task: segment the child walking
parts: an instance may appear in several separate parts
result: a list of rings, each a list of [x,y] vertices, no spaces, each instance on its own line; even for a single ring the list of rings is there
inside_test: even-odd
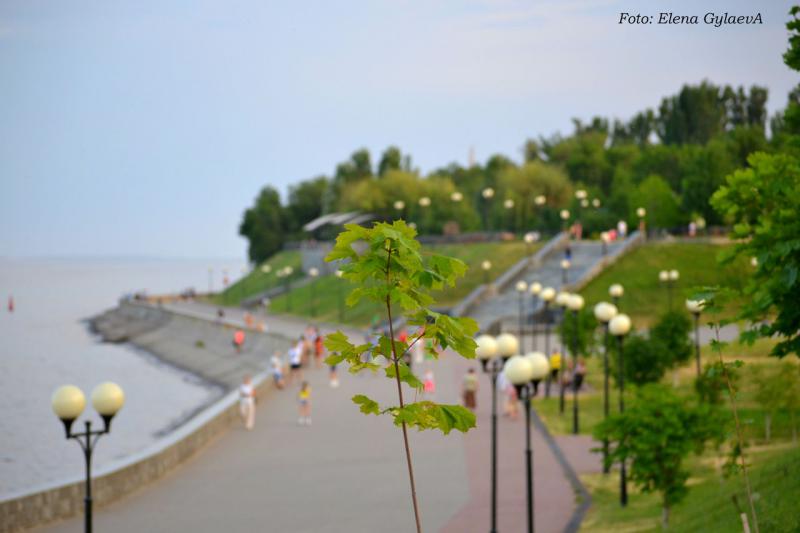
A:
[[[298,396],[299,417],[298,422],[299,425],[311,425],[311,389],[307,381],[303,381]]]
[[[245,375],[242,383],[239,389],[240,403],[239,401],[240,415],[247,430],[252,430],[254,426],[255,416],[255,390],[252,384],[252,380],[249,375]]]

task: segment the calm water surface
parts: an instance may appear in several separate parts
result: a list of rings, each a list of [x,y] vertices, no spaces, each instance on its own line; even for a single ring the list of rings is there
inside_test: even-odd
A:
[[[51,411],[50,398],[54,389],[65,382],[79,386],[88,397],[93,387],[106,380],[117,382],[126,392],[126,404],[115,420],[112,433],[102,438],[95,452],[95,464],[100,465],[143,449],[197,410],[220,396],[221,391],[184,372],[161,363],[150,355],[126,346],[101,344],[89,333],[83,320],[113,306],[122,294],[144,290],[150,293],[176,292],[191,287],[204,292],[209,286],[209,266],[213,269],[213,281],[218,289],[222,279],[222,269],[238,274],[244,266],[244,261],[201,260],[71,259],[0,259],[0,392],[0,499],[49,483],[70,479],[83,474],[83,459],[77,443],[65,441],[62,425]],[[15,309],[12,314],[6,309],[9,295],[14,297]],[[89,404],[83,416],[97,416]]]

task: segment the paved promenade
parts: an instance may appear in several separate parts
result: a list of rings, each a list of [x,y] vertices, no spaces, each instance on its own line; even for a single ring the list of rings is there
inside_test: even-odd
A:
[[[394,388],[388,380],[368,375],[354,376],[341,372],[341,387],[332,390],[327,384],[327,369],[311,369],[307,374],[313,389],[313,426],[297,426],[296,398],[297,384],[259,399],[256,427],[251,433],[238,426],[162,480],[121,501],[95,511],[96,531],[133,532],[239,532],[262,531],[317,532],[363,531],[402,532],[413,531],[413,520],[401,434],[386,417],[362,416],[349,398],[360,391],[380,400],[394,403]],[[456,433],[446,437],[432,432],[410,432],[424,531],[484,531],[489,527],[489,416],[490,400],[488,378],[482,376],[477,427],[465,436]],[[524,480],[524,427],[522,421],[501,418],[499,426],[500,526],[505,531],[522,531],[525,521]],[[537,532],[562,532],[574,509],[574,491],[541,435],[534,431],[537,508]],[[467,366],[478,364],[448,353],[434,367],[437,380],[437,402],[458,403],[461,378]],[[286,318],[269,317],[270,330],[290,336],[298,335],[306,324]],[[216,310],[199,304],[175,304],[174,310],[212,317]],[[80,530],[81,516],[38,531],[69,532]],[[240,317],[236,310],[228,310],[226,319],[236,321]],[[588,459],[590,470],[600,466],[592,457]]]

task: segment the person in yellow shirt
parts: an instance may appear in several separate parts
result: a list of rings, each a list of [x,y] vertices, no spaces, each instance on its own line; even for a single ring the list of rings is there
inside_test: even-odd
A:
[[[553,351],[550,357],[551,380],[558,383],[558,378],[560,374],[561,367],[562,361],[562,357],[561,353],[557,350],[553,350]]]
[[[303,425],[311,425],[311,389],[307,381],[303,381],[298,396],[299,417],[298,424]]]

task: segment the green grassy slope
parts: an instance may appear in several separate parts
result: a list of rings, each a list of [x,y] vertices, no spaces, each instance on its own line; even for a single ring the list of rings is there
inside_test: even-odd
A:
[[[728,246],[705,243],[679,242],[675,243],[648,243],[633,250],[589,283],[581,292],[589,305],[593,305],[599,301],[609,301],[608,288],[612,283],[621,283],[626,291],[620,302],[620,309],[632,317],[637,328],[647,326],[668,309],[668,295],[666,285],[658,280],[660,270],[678,270],[681,276],[673,288],[673,306],[683,308],[685,299],[698,287],[718,285],[733,288],[741,286],[749,273],[750,268],[743,259],[729,266],[720,267],[717,262],[717,255]]]
[[[299,251],[282,251],[275,255],[222,292],[213,296],[210,300],[219,305],[238,305],[243,299],[274,287],[283,282],[276,274],[281,269],[288,266],[292,267],[294,271],[291,278],[303,277],[300,270],[301,264],[301,256]],[[270,273],[265,273],[262,269],[264,265],[269,265]]]
[[[481,243],[450,245],[436,245],[423,247],[423,253],[430,252],[456,257],[464,261],[469,267],[466,275],[458,281],[456,287],[445,289],[435,295],[437,306],[448,306],[456,303],[484,281],[484,273],[480,267],[482,260],[489,259],[492,263],[491,277],[495,278],[526,255],[526,245],[521,242],[505,242],[503,243]],[[290,294],[277,297],[271,303],[270,310],[274,312],[287,313],[321,321],[340,322],[340,304],[353,287],[350,283],[329,275],[320,278],[310,285],[293,289]],[[369,324],[377,314],[382,321],[385,313],[376,305],[369,302],[362,302],[352,308],[343,307],[341,322],[362,326]]]

